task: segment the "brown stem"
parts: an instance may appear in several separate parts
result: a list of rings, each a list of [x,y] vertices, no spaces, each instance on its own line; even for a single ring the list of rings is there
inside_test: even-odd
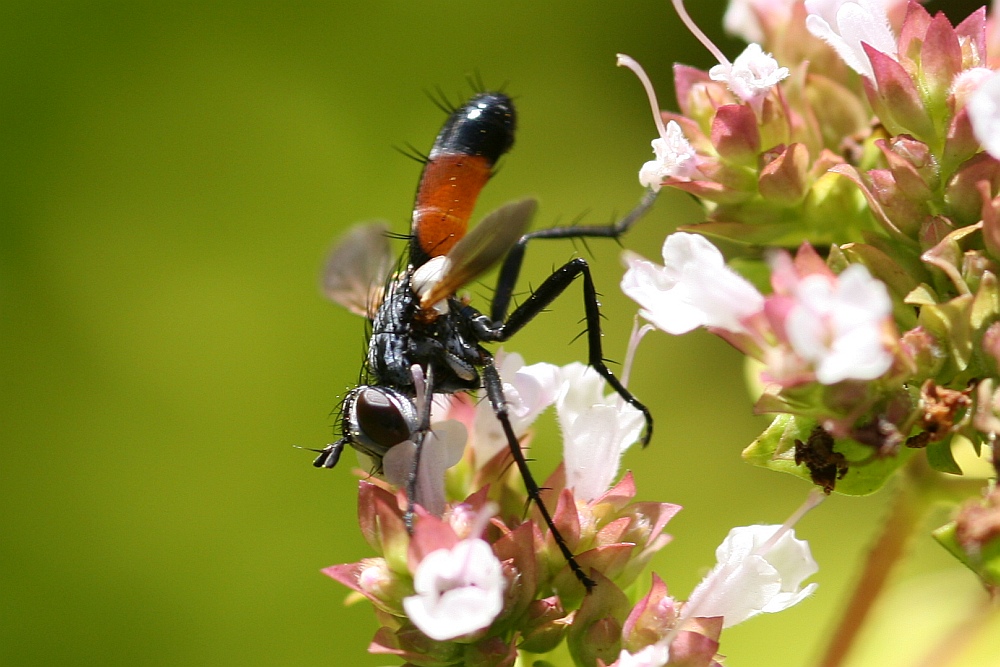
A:
[[[864,568],[821,662],[820,667],[841,667],[847,657],[875,602],[883,591],[889,576],[906,551],[929,506],[928,495],[921,487],[919,478],[927,474],[916,465],[907,465],[904,470],[880,535],[870,550]],[[910,461],[922,460],[923,456],[916,456]]]

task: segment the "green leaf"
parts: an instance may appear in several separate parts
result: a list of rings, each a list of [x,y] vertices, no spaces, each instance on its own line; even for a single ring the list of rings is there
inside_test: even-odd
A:
[[[837,482],[835,491],[843,495],[858,496],[869,495],[879,490],[902,465],[918,451],[903,446],[895,455],[882,458],[871,458],[873,448],[849,439],[843,439],[836,442],[835,449],[847,458],[851,466],[845,477]]]
[[[744,450],[742,456],[747,462],[757,466],[794,475],[812,483],[810,473],[805,465],[795,465],[795,440],[806,442],[817,423],[814,419],[780,413],[761,435]],[[873,458],[873,448],[848,439],[838,439],[834,446],[834,451],[843,455],[851,465],[844,477],[836,482],[835,492],[843,495],[856,496],[868,495],[879,490],[898,468],[914,454],[915,450],[902,447],[896,455],[883,458]]]
[[[945,473],[957,475],[963,474],[961,468],[955,460],[953,454],[951,444],[953,439],[949,437],[941,441],[929,443],[926,449],[926,454],[929,465],[935,470]]]
[[[759,437],[752,442],[742,453],[744,460],[754,465],[795,475],[811,483],[809,472],[805,466],[795,464],[794,458],[795,440],[806,441],[816,424],[814,420],[787,414],[779,414]]]

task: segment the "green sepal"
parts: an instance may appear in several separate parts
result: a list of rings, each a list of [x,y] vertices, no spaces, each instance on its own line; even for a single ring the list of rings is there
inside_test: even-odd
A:
[[[970,314],[970,325],[975,332],[983,330],[1000,316],[1000,290],[998,290],[997,278],[991,271],[984,272],[974,299]]]
[[[937,339],[948,344],[952,363],[956,372],[961,372],[968,368],[973,352],[972,333],[969,320],[973,299],[971,293],[954,298],[945,303],[922,305],[918,320],[920,325]],[[906,300],[910,303],[915,303],[911,299],[916,295],[912,291]]]

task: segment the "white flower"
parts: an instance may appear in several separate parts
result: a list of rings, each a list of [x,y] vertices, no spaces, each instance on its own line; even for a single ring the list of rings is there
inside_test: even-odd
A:
[[[560,369],[563,383],[556,401],[557,416],[563,435],[566,484],[578,499],[588,502],[606,492],[617,476],[620,460],[625,451],[639,439],[645,420],[640,411],[620,399],[614,392],[604,396],[605,380],[591,367],[575,362]]]
[[[684,135],[677,121],[670,121],[666,126],[664,134],[660,138],[654,139],[651,143],[655,156],[654,160],[644,163],[639,172],[639,181],[643,186],[652,188],[655,192],[659,190],[664,180],[668,178],[674,178],[688,180],[697,173],[696,162],[696,151]]]
[[[883,326],[892,313],[892,303],[884,284],[872,277],[863,265],[854,263],[833,280],[821,275],[809,275],[799,281],[791,290],[794,301],[785,321],[786,334],[795,353],[814,365],[817,379],[824,384],[832,384],[846,379],[867,380],[879,377],[889,369],[893,358],[883,342]]]
[[[722,255],[715,246],[699,235],[684,233],[675,233],[667,237],[662,249],[665,266],[657,265],[635,254],[626,253],[624,257],[628,268],[620,284],[624,293],[641,305],[640,314],[660,329],[672,334],[686,333],[700,326],[717,327],[736,333],[745,332],[742,320],[761,311],[765,299],[748,281],[726,266]]]
[[[714,66],[709,71],[709,75],[712,80],[726,83],[732,93],[743,101],[749,103],[757,110],[764,99],[773,87],[789,76],[789,69],[779,66],[776,60],[769,54],[764,52],[759,44],[751,43],[745,49],[732,63],[724,62]]]
[[[976,137],[980,142],[987,153],[996,158],[1000,159],[1000,72],[993,72],[979,84],[975,91],[969,98],[967,104],[968,114]]]
[[[651,142],[656,159],[645,163],[641,168],[639,174],[640,183],[645,187],[649,187],[656,191],[660,189],[664,180],[670,178],[689,180],[698,174],[696,159],[696,151],[684,135],[680,125],[674,121],[664,124],[654,90],[648,76],[638,62],[625,54],[617,54],[617,65],[631,69],[640,80],[647,95],[658,132],[660,136]]]
[[[621,650],[618,660],[614,663],[615,667],[663,667],[669,660],[669,651],[667,646],[658,643],[647,646],[634,654],[630,654],[625,649]]]
[[[450,549],[439,549],[427,554],[417,567],[414,577],[414,589],[417,594],[403,599],[403,607],[411,621],[427,636],[438,641],[447,641],[488,627],[502,610],[504,581],[500,562],[485,541],[475,538],[460,541]]]
[[[765,36],[759,20],[758,14],[770,14],[783,17],[790,15],[792,6],[797,0],[731,0],[723,17],[724,28],[728,34],[741,37],[749,43],[762,41]]]
[[[523,357],[516,353],[505,353],[500,349],[495,356],[497,367],[503,383],[503,391],[511,424],[515,433],[519,437],[523,435],[541,412],[554,403],[560,382],[558,366],[547,363],[525,365]],[[508,446],[507,439],[489,401],[484,399],[476,407],[472,442],[475,449],[478,466],[483,464]]]
[[[888,22],[885,0],[804,0],[808,13],[806,25],[810,33],[827,42],[850,67],[860,74],[874,81],[873,69],[861,43],[867,44],[879,52],[896,57],[896,39]]]
[[[803,581],[819,570],[813,559],[807,542],[795,538],[793,530],[787,530],[771,545],[771,540],[782,527],[774,525],[754,525],[732,529],[716,551],[717,565],[694,590],[684,608],[683,618],[723,616],[725,629],[761,613],[772,613],[786,609],[796,604],[812,593],[818,586],[814,583],[800,589]]]
[[[461,459],[467,439],[467,431],[464,425],[456,420],[432,423],[431,431],[425,435],[419,464],[415,501],[431,513],[439,516],[444,512],[446,499],[444,485],[445,471],[458,463]],[[416,448],[412,441],[406,440],[392,447],[387,451],[382,460],[384,475],[387,481],[400,488],[406,488],[412,468]]]

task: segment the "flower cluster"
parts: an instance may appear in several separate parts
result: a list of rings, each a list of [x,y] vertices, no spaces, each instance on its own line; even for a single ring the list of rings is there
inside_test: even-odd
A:
[[[519,482],[506,441],[488,404],[462,394],[437,396],[431,411],[435,448],[425,454],[436,463],[423,466],[414,516],[408,520],[405,484],[368,477],[360,482],[359,521],[363,535],[377,556],[323,570],[374,605],[380,626],[368,650],[394,656],[412,665],[513,665],[519,656],[548,654],[564,643],[576,665],[715,666],[721,630],[761,613],[780,611],[807,597],[816,587],[802,582],[817,570],[806,543],[796,539],[789,526],[753,526],[734,529],[717,551],[718,564],[686,603],[671,598],[662,579],[653,574],[651,590],[634,605],[624,591],[637,582],[653,556],[671,540],[663,529],[681,507],[667,503],[637,501],[632,473],[618,474],[620,455],[641,436],[642,414],[607,391],[601,375],[577,362],[563,367],[542,363],[527,366],[518,354],[499,354],[498,363],[513,425],[522,446],[530,444],[532,422],[547,406],[554,405],[563,435],[564,461],[543,485],[542,502],[552,510],[553,523],[580,566],[596,584],[589,593],[571,568],[536,507],[526,513],[528,497]],[[454,446],[449,440],[461,441],[461,460],[443,473]],[[407,463],[385,467],[387,479],[392,468],[409,469]]]
[[[877,490],[896,469],[922,448],[933,469],[960,474],[951,450],[957,435],[971,442],[977,453],[1000,433],[997,384],[1000,344],[1000,88],[998,23],[982,8],[954,26],[943,13],[932,15],[917,3],[888,0],[733,0],[725,17],[726,29],[753,42],[731,64],[690,22],[679,0],[674,1],[683,18],[721,63],[706,72],[678,64],[674,70],[679,113],[660,110],[648,80],[635,60],[621,55],[618,62],[638,72],[652,102],[660,137],[654,141],[655,160],[641,167],[640,182],[652,188],[670,187],[694,195],[704,205],[705,221],[666,238],[663,267],[630,253],[622,286],[651,324],[674,335],[705,326],[755,361],[761,385],[756,411],[776,415],[772,424],[743,454],[751,462],[802,476],[830,491],[859,495]],[[732,269],[709,239],[724,241]]]

